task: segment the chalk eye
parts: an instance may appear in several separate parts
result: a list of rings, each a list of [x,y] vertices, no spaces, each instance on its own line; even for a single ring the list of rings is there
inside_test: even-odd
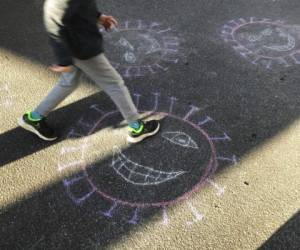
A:
[[[167,140],[174,144],[184,147],[192,148],[197,149],[199,148],[197,144],[190,136],[183,132],[166,132],[162,134],[162,137]]]

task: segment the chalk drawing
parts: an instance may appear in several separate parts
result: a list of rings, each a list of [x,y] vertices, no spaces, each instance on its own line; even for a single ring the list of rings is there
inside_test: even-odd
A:
[[[9,108],[13,106],[13,100],[16,95],[13,95],[10,90],[8,85],[6,84],[0,84],[0,107],[7,108]]]
[[[177,36],[171,28],[167,28],[156,22],[148,22],[140,20],[133,21],[127,21],[119,23],[119,27],[111,32],[106,32],[102,27],[100,30],[104,35],[107,42],[107,55],[111,61],[113,66],[125,77],[139,77],[164,72],[169,69],[168,65],[178,63],[179,59],[183,55],[183,50],[181,46],[182,39]]]
[[[182,132],[164,132],[162,135],[163,138],[177,145],[184,147],[192,148],[197,149],[199,148],[196,142],[189,136],[186,133]]]
[[[248,18],[241,18],[232,20],[225,24],[222,29],[221,34],[225,42],[229,43],[235,51],[245,58],[249,60],[251,63],[263,66],[268,69],[271,69],[281,67],[288,67],[294,65],[300,64],[300,30],[294,25],[290,25],[281,20],[273,20],[266,18],[261,18],[252,17]]]
[[[121,151],[119,147],[115,146],[114,145],[114,149],[112,162],[112,166],[116,173],[122,177],[126,181],[135,185],[144,185],[142,186],[151,185],[157,185],[166,182],[175,178],[185,173],[185,171],[170,172],[160,171],[153,168],[147,167],[134,162],[127,158]]]
[[[220,128],[212,117],[205,113],[205,109],[195,105],[183,106],[178,98],[173,96],[167,97],[157,91],[147,96],[138,93],[134,93],[136,105],[141,113],[148,111],[153,115],[164,117],[160,134],[134,147],[124,149],[113,143],[111,145],[111,156],[103,162],[88,163],[89,158],[97,149],[90,145],[99,145],[102,139],[97,137],[94,133],[112,119],[120,115],[117,110],[104,111],[96,104],[91,105],[85,113],[70,130],[67,136],[73,140],[67,140],[59,151],[61,158],[58,164],[58,170],[63,174],[71,169],[79,170],[75,176],[64,179],[63,184],[70,199],[77,205],[84,207],[90,200],[94,204],[95,211],[90,211],[95,215],[108,218],[119,223],[136,225],[143,221],[143,211],[154,209],[161,209],[162,225],[168,226],[171,221],[167,211],[169,207],[180,202],[186,202],[190,195],[198,191],[204,186],[214,188],[216,196],[222,196],[225,192],[225,187],[215,182],[212,177],[218,166],[224,164],[229,165],[237,163],[237,157],[227,151],[227,146],[232,140],[229,135]],[[186,203],[194,219],[186,221],[188,225],[201,222],[205,216],[190,203]],[[116,133],[111,135],[121,139],[120,132]],[[151,152],[156,157],[150,157]],[[123,41],[123,45],[130,46]],[[120,189],[114,187],[123,187]]]
[[[197,223],[200,221],[202,221],[204,217],[204,215],[199,212],[190,202],[187,202],[187,204],[191,211],[194,216],[193,220],[191,221],[187,221],[187,224],[190,225]]]
[[[225,187],[222,187],[220,186],[211,179],[209,178],[205,181],[208,183],[212,185],[217,191],[217,195],[219,196],[223,195],[225,191]]]

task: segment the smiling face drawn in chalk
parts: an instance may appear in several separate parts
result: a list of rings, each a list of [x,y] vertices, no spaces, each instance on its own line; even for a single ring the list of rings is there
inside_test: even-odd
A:
[[[168,172],[156,169],[152,167],[148,167],[144,166],[132,161],[124,155],[119,147],[115,146],[114,148],[112,164],[113,169],[126,181],[135,185],[149,186],[150,185],[157,185],[174,179],[181,175],[186,173],[186,171],[172,171]],[[162,138],[163,138],[174,144],[182,147],[187,148],[199,149],[198,145],[186,134],[182,132],[166,132],[162,134]]]
[[[288,67],[296,64],[300,64],[300,42],[299,44],[300,34],[298,26],[292,25],[288,25],[284,22],[280,20],[273,21],[266,18],[260,18],[252,17],[250,18],[241,18],[232,20],[225,24],[222,29],[221,34],[225,42],[230,43],[234,49],[243,57],[249,60],[254,64],[258,64],[270,69],[280,67]]]
[[[252,28],[252,30],[245,31],[244,33],[242,29],[236,36],[238,41],[240,41],[244,46],[258,54],[263,54],[267,55],[277,53],[284,52],[288,52],[294,49],[296,44],[296,39],[290,34],[283,29],[285,28],[268,25],[267,27],[263,26],[261,27],[257,26]]]
[[[133,204],[137,207],[142,206],[158,206],[161,204],[170,203],[182,197],[205,179],[216,164],[216,159],[215,150],[210,138],[205,132],[195,125],[178,117],[168,114],[160,114],[164,116],[164,125],[160,133],[156,136],[139,144],[125,147],[113,145],[111,149],[112,156],[104,161],[99,162],[94,162],[91,167],[86,168],[87,174],[97,190],[103,196],[113,201],[117,201],[122,204]],[[110,140],[115,142],[119,135],[115,135]],[[105,122],[111,122],[108,118]]]
[[[167,28],[156,22],[147,22],[140,20],[134,20],[132,21],[126,21],[119,24],[118,29],[108,33],[101,30],[105,36],[107,51],[109,51],[108,55],[111,62],[116,69],[125,77],[138,77],[151,74],[160,73],[167,71],[171,63],[177,63],[182,52],[182,48],[180,48],[181,39],[173,34],[172,28]]]

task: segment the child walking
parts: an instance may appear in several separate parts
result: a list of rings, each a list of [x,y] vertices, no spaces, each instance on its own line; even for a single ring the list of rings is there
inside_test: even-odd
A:
[[[104,54],[103,45],[103,37],[99,31],[98,24],[102,24],[108,30],[118,25],[114,17],[101,14],[97,9],[95,0],[46,0],[44,6],[44,21],[57,62],[58,63],[50,68],[54,71],[61,73],[61,77],[56,85],[39,105],[34,110],[23,115],[18,122],[20,126],[29,131],[34,133],[43,140],[52,141],[58,138],[54,130],[47,125],[46,118],[49,113],[70,94],[74,91],[78,84],[83,73],[90,77],[96,84],[108,94],[115,104],[128,124],[129,132],[127,140],[132,143],[137,143],[150,136],[154,135],[159,131],[160,125],[157,120],[153,120],[145,122],[139,119],[139,115],[124,81],[117,71],[113,68]]]

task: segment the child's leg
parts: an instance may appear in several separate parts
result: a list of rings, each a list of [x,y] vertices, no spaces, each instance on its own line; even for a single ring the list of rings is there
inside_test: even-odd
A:
[[[129,125],[130,133],[127,138],[128,142],[135,143],[139,142],[148,137],[155,135],[159,131],[160,125],[158,121],[154,120],[146,122],[139,120],[139,115],[130,95],[128,90],[124,83],[123,79],[118,73],[111,65],[103,53],[99,55],[89,60],[75,60],[75,65],[79,68],[91,78],[99,86],[110,96]]]
[[[111,65],[103,53],[89,60],[75,60],[75,65],[79,68],[85,73],[102,89],[107,93],[116,105],[120,111],[125,120],[129,123],[131,123],[139,119],[139,115],[128,90],[124,83],[123,79],[115,69]]]
[[[72,72],[64,73],[62,73],[60,78],[58,82],[55,87],[51,90],[41,103],[37,106],[33,113],[39,114],[40,116],[45,117],[58,105],[69,95],[73,92],[78,85],[80,80],[81,72],[79,69],[75,68]]]

